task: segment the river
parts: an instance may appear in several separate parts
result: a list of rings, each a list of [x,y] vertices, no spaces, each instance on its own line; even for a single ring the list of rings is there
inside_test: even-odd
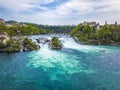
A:
[[[64,46],[64,48],[60,50],[51,50],[48,46],[47,44],[40,44],[41,48],[40,50],[30,52],[10,53],[0,53],[0,90],[120,90],[120,47],[110,46],[102,46],[84,45],[76,43],[71,37],[67,36],[61,36],[59,37],[62,42]],[[52,36],[44,35],[38,35],[36,36],[30,36],[29,38],[33,39],[38,38],[46,38],[51,39]]]

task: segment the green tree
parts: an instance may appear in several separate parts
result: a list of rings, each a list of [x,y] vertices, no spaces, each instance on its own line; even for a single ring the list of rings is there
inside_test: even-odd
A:
[[[82,25],[80,23],[77,27],[76,25],[76,28],[71,31],[70,34],[72,36],[73,36],[81,29]]]

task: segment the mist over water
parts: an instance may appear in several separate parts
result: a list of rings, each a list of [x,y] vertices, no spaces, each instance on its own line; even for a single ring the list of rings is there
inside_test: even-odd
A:
[[[120,77],[120,47],[108,46],[102,46],[84,45],[76,43],[72,37],[66,36],[59,36],[60,40],[61,40],[64,47],[60,50],[51,50],[48,46],[48,44],[40,44],[41,48],[40,50],[29,52],[25,52],[10,54],[6,54],[4,53],[0,54],[0,90],[119,90],[120,88],[120,81],[119,83]],[[33,39],[34,42],[36,38],[46,38],[51,39],[54,35],[39,35],[37,36],[30,36],[29,38]]]

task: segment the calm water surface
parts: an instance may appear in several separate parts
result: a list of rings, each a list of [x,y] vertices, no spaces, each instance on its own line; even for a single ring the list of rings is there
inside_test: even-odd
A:
[[[35,51],[30,52],[10,53],[12,54],[4,53],[0,53],[0,90],[120,90],[120,47],[108,46],[100,46],[82,45],[78,44],[70,37],[63,37],[65,36],[61,37],[60,38],[64,46],[64,48],[63,49],[58,51],[49,49],[47,44],[43,45],[43,44],[40,45],[42,49]],[[30,38],[34,39],[40,37],[46,37],[50,39],[51,37],[46,35],[42,36],[31,36]]]

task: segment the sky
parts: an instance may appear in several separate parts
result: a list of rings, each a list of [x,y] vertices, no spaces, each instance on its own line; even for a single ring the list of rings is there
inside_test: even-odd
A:
[[[93,21],[100,22],[100,24],[104,24],[106,20],[109,23],[114,23],[116,20],[119,24],[120,22],[120,0],[0,0],[0,18],[2,18],[6,20],[15,20],[21,22],[28,22],[40,24],[59,25],[67,25],[78,24],[85,21]]]

